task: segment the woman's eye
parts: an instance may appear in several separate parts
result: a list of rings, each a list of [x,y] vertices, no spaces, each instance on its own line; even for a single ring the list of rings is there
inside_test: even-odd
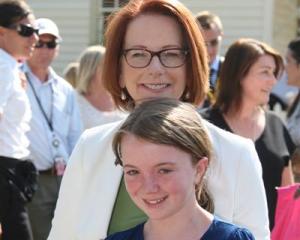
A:
[[[176,57],[180,55],[178,52],[173,52],[169,51],[171,52],[165,52],[165,54],[164,55],[168,57]]]
[[[147,53],[145,51],[139,50],[135,50],[130,52],[129,53],[129,57],[132,58],[143,58],[147,57]]]
[[[180,58],[181,56],[181,52],[179,51],[167,51],[163,53],[163,57],[166,58]]]
[[[143,57],[146,55],[142,53],[135,53],[130,56],[132,57]]]
[[[126,171],[126,174],[130,176],[133,176],[138,174],[138,171],[136,170],[130,170]]]

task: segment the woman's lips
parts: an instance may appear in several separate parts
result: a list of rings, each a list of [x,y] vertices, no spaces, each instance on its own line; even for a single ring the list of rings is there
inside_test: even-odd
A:
[[[142,84],[143,86],[149,89],[154,90],[160,90],[168,87],[169,85],[170,87],[170,84],[162,83],[153,83],[155,84],[149,83],[151,84]]]

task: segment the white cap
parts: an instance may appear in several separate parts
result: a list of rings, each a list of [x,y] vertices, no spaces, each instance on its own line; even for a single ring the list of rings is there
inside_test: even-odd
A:
[[[45,34],[49,34],[55,36],[58,40],[62,40],[62,39],[59,34],[59,31],[57,26],[51,19],[45,18],[40,18],[36,20],[36,25],[39,30],[39,35]]]

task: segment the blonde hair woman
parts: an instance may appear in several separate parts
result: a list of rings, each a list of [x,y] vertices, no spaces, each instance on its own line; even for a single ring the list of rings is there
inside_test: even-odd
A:
[[[76,87],[76,83],[77,73],[79,65],[79,63],[77,62],[72,62],[70,63],[69,63],[65,69],[64,68],[63,75],[65,80],[70,83],[73,87],[74,88]]]
[[[111,96],[108,91],[104,87],[102,81],[102,63],[104,56],[105,52],[105,48],[99,45],[97,46],[91,46],[84,50],[79,59],[79,65],[77,71],[76,85],[77,95],[81,116],[83,123],[84,129],[90,128],[96,126],[110,122],[116,121],[124,118],[125,114],[122,112],[117,110],[114,104]]]

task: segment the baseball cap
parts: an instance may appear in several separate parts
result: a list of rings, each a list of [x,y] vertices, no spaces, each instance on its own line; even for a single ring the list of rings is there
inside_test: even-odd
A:
[[[36,25],[39,30],[39,35],[45,34],[49,34],[55,36],[58,40],[62,40],[61,36],[59,35],[59,31],[57,26],[51,19],[45,18],[40,18],[36,20]]]

